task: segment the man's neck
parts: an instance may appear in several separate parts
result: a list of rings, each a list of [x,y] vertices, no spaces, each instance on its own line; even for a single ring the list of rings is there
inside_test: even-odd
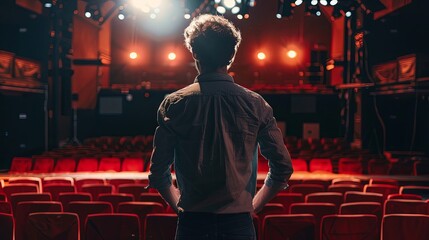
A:
[[[215,69],[206,69],[202,68],[199,72],[200,74],[215,73],[222,73],[227,74],[228,72],[227,66],[222,66],[224,67],[220,67]]]

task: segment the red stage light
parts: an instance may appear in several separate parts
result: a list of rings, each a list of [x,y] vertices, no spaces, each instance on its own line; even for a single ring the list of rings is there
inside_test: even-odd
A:
[[[171,61],[175,60],[177,56],[176,55],[174,52],[170,52],[168,55],[168,59]]]
[[[263,52],[258,52],[257,57],[260,61],[261,59],[261,61],[266,59],[266,54]]]
[[[297,52],[294,50],[290,50],[287,52],[287,56],[290,58],[292,58],[292,59],[297,57]]]
[[[131,60],[132,58],[133,60],[137,58],[138,56],[139,55],[135,52],[130,52],[129,56]]]

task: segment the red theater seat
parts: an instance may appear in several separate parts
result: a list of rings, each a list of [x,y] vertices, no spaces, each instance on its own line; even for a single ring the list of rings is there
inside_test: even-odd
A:
[[[345,184],[352,185],[356,185],[360,186],[361,184],[361,180],[357,178],[334,178],[333,180],[332,178],[332,183],[331,183],[332,185]]]
[[[82,187],[81,191],[90,193],[92,195],[92,199],[96,201],[98,200],[98,196],[101,194],[112,194],[113,192],[113,187],[112,185],[96,184],[86,184]]]
[[[74,172],[76,169],[76,159],[72,158],[58,158],[53,171],[58,173],[61,172]]]
[[[127,171],[142,172],[144,169],[144,160],[141,158],[124,158],[122,165],[121,171]]]
[[[264,219],[267,215],[286,214],[287,212],[283,205],[279,203],[267,203],[262,209],[261,211],[257,213],[258,218],[261,223],[262,223]]]
[[[378,193],[382,194],[384,199],[387,199],[387,196],[390,194],[394,194],[399,193],[399,189],[398,186],[391,185],[387,184],[371,184],[373,185],[366,184],[364,187],[363,191],[366,192]]]
[[[399,192],[401,194],[415,194],[419,195],[425,200],[429,199],[429,186],[401,186]]]
[[[152,202],[123,202],[118,205],[118,209],[117,209],[119,213],[126,213],[135,214],[139,217],[140,221],[140,223],[141,233],[144,234],[145,232],[146,217],[148,214],[157,213],[164,213],[165,209],[164,205],[160,203]]]
[[[124,194],[116,193],[114,194],[101,194],[98,196],[98,200],[101,201],[108,202],[112,204],[113,210],[115,212],[117,212],[118,205],[123,202],[129,202],[134,201],[134,196],[130,194]]]
[[[33,162],[32,158],[24,157],[15,157],[12,159],[11,166],[9,172],[12,173],[18,173],[29,172],[32,170],[32,166]]]
[[[126,184],[134,184],[137,182],[133,179],[120,178],[117,178],[113,179],[106,179],[107,183],[113,186],[114,186],[114,192],[118,192],[119,186],[119,185]]]
[[[336,184],[328,186],[327,190],[330,192],[336,192],[344,194],[347,192],[356,191],[354,192],[359,192],[363,190],[363,187],[359,185],[349,184]]]
[[[88,215],[87,220],[85,227],[85,233],[86,239],[91,240],[106,240],[110,239],[119,240],[140,239],[140,226],[139,219],[136,215],[132,214],[115,213],[113,214],[92,214]]]
[[[282,240],[286,239],[295,240],[301,240],[314,239],[315,234],[315,230],[316,220],[312,214],[283,214],[281,215],[270,215],[265,217],[262,228],[262,239],[271,240]]]
[[[378,220],[378,222],[377,226],[381,226],[381,222],[383,214],[383,207],[381,203],[375,202],[355,202],[351,203],[344,203],[340,206],[340,210],[339,213],[343,215],[360,214],[371,214],[376,216]]]
[[[371,178],[369,181],[369,185],[375,185],[380,184],[389,185],[398,186],[398,181],[396,179],[382,178]]]
[[[279,193],[269,202],[274,203],[279,203],[283,205],[285,210],[285,213],[289,213],[289,208],[291,204],[296,203],[302,203],[304,202],[304,198],[302,194],[298,193]]]
[[[147,185],[134,183],[135,184],[123,184],[119,185],[117,193],[124,193],[131,194],[133,195],[135,200],[137,200],[140,198],[140,194],[148,192]]]
[[[11,214],[1,213],[0,214],[0,235],[2,240],[15,240],[14,235],[15,224],[13,216]]]
[[[8,183],[9,181],[9,185],[14,184],[34,184],[38,186],[39,191],[40,191],[42,186],[42,182],[40,178],[38,177],[26,177],[20,176],[22,177],[13,177],[9,178]]]
[[[387,200],[392,199],[400,199],[417,200],[423,200],[422,196],[415,194],[389,194],[387,198]]]
[[[81,192],[82,191],[82,187],[87,184],[97,184],[104,185],[106,183],[105,179],[99,178],[76,178],[74,182],[75,184],[76,190],[77,192]]]
[[[377,217],[373,215],[327,215],[322,218],[321,235],[321,240],[359,240],[363,239],[370,240],[378,240],[379,238],[377,224]]]
[[[342,193],[332,192],[321,192],[319,193],[314,193],[306,195],[305,200],[305,202],[310,203],[331,203],[335,205],[337,210],[337,212],[340,206],[343,202],[343,195]]]
[[[377,202],[381,204],[384,204],[384,200],[383,195],[379,193],[363,192],[346,192],[345,194],[344,201],[345,203],[356,202]]]
[[[10,214],[14,213],[12,211],[12,207],[10,202],[0,201],[0,213]]]
[[[428,214],[428,209],[429,211],[428,205],[425,201],[421,200],[412,200],[396,199],[392,199],[390,200],[386,200],[384,207],[384,215],[391,214]]]
[[[47,173],[52,172],[54,168],[55,160],[52,158],[35,158],[34,161],[32,172],[37,173]]]
[[[100,160],[99,164],[98,171],[110,171],[119,172],[121,169],[121,162],[120,158],[114,157],[102,157]]]
[[[362,166],[362,162],[358,159],[344,158],[340,158],[338,164],[338,173],[343,174],[362,174],[363,170]]]
[[[164,207],[167,208],[168,204],[161,196],[159,193],[141,193],[139,197],[139,201],[144,202],[157,202],[163,204]]]
[[[56,212],[40,212],[38,213],[33,213],[29,214],[28,218],[28,222],[26,231],[28,232],[27,238],[26,240],[56,239],[67,240],[79,240],[79,220],[78,215],[74,213]]]
[[[68,206],[70,202],[81,201],[91,201],[92,199],[91,194],[89,193],[59,193],[58,200],[59,201],[61,202],[64,209],[66,211],[68,210]]]
[[[308,165],[306,160],[304,159],[292,159],[292,164],[294,171],[308,171]]]
[[[76,201],[74,202],[70,202],[65,210],[65,211],[74,213],[78,214],[79,218],[81,234],[81,236],[84,236],[84,232],[86,220],[88,215],[92,214],[103,213],[107,213],[112,214],[113,212],[113,208],[111,204],[112,203],[107,202],[93,201]],[[87,240],[91,240],[93,239],[89,239]]]
[[[6,195],[7,199],[10,199],[10,196],[15,193],[35,193],[39,192],[39,190],[38,186],[39,185],[22,183],[23,184],[12,184],[8,185],[3,188],[3,191]]]
[[[311,193],[322,192],[326,191],[325,190],[325,188],[323,185],[317,184],[307,184],[301,183],[303,184],[297,184],[290,187],[290,192],[293,193],[300,193],[304,196]]]
[[[314,158],[310,160],[309,168],[310,172],[333,172],[333,168],[332,164],[331,159],[327,158]]]
[[[30,238],[28,230],[28,217],[30,213],[41,212],[62,212],[62,206],[60,202],[48,201],[37,201],[33,202],[31,201],[22,202],[18,203],[14,215],[16,223],[16,240],[26,240]]]
[[[331,184],[331,180],[329,179],[303,179],[302,182],[304,184],[314,184],[323,185],[325,190],[326,190],[329,185]]]
[[[148,214],[146,217],[145,235],[145,239],[168,240],[174,239],[176,230],[177,222],[177,214]]]
[[[96,158],[81,158],[80,160],[79,158],[78,164],[76,170],[76,172],[93,172],[98,170],[98,159]]]
[[[72,177],[60,176],[55,176],[51,177],[44,177],[42,181],[42,186],[48,185],[51,184],[56,184],[67,185],[74,186],[74,180]]]
[[[382,235],[381,239],[384,240],[427,240],[429,235],[429,215],[411,214],[391,214],[383,217],[382,228]]]
[[[76,192],[76,190],[74,186],[62,184],[50,184],[43,187],[43,192],[48,193],[52,196],[52,200],[54,201],[58,201],[59,194],[62,193],[72,193]]]
[[[12,205],[12,209],[14,213],[16,211],[16,207],[20,202],[31,201],[35,202],[38,201],[51,201],[51,195],[48,193],[15,193],[10,196],[10,201]]]

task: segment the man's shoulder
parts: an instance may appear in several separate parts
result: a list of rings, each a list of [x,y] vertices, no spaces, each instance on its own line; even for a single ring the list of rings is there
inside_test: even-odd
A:
[[[167,94],[166,100],[167,100],[171,103],[173,103],[181,100],[182,99],[187,97],[193,95],[200,93],[200,88],[199,84],[195,83],[193,83],[189,85],[172,93],[168,95]]]
[[[256,100],[263,100],[263,97],[259,94],[249,89],[238,84],[235,85],[241,90],[241,92],[251,98],[254,98]]]

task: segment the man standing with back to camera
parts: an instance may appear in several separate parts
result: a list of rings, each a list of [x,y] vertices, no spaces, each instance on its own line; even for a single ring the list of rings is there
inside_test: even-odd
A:
[[[232,63],[241,40],[241,33],[232,23],[220,16],[206,15],[197,16],[184,31],[186,46],[192,54],[199,74],[192,84],[167,96],[161,104],[158,111],[158,127],[155,132],[149,179],[151,187],[156,188],[173,209],[178,213],[177,240],[208,239],[257,239],[252,220],[252,213],[258,211],[281,190],[285,188],[293,171],[289,154],[283,142],[282,134],[278,128],[271,108],[260,95],[234,83],[233,78],[226,73]],[[255,196],[256,186],[258,145],[262,154],[268,161],[270,169],[263,186]],[[173,185],[170,168],[174,162],[175,171],[178,188]]]

